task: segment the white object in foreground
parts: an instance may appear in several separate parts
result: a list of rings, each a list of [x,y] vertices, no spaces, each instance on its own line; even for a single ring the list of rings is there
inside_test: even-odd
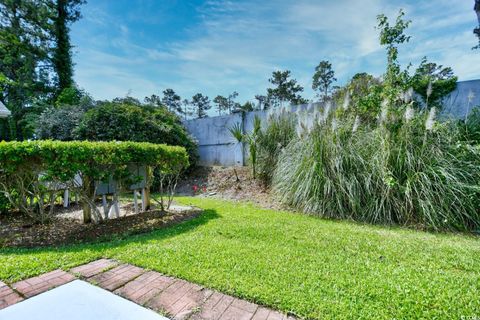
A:
[[[105,290],[80,280],[76,280],[6,308],[0,311],[0,320],[34,319],[39,320],[81,320],[91,319],[114,320],[169,320],[152,311]]]

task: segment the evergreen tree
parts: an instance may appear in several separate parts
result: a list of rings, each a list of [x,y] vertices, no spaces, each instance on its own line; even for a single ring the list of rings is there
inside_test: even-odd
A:
[[[315,72],[313,76],[312,89],[319,92],[319,96],[320,94],[324,100],[327,98],[331,88],[331,86],[336,80],[334,71],[330,62],[325,60],[320,62],[318,66],[315,68]]]
[[[227,110],[228,110],[228,100],[226,97],[219,95],[217,95],[214,99],[213,101],[215,104],[219,115],[221,115],[221,113]]]
[[[208,116],[206,112],[210,109],[211,109],[211,105],[208,96],[204,96],[200,93],[198,93],[192,97],[191,105],[193,106],[197,118],[204,118]]]
[[[294,105],[303,104],[307,102],[299,93],[303,92],[304,88],[298,84],[295,79],[290,79],[291,72],[288,70],[283,71],[273,71],[272,76],[268,81],[276,87],[267,89],[267,98],[273,106],[283,105],[284,102],[288,102]]]
[[[0,3],[0,80],[1,89],[0,98],[13,114],[7,123],[3,120],[3,126],[9,126],[9,132],[3,131],[1,139],[16,139],[21,140],[33,134],[30,123],[35,118],[30,115],[38,108],[29,108],[44,100],[48,99],[53,89],[49,76],[51,72],[49,60],[49,46],[50,42],[49,33],[51,8],[44,2],[29,0],[5,0]]]
[[[162,102],[170,111],[181,115],[182,113],[183,115],[184,111],[182,108],[182,101],[180,96],[176,94],[174,90],[172,89],[167,89],[163,91],[163,95]]]
[[[70,24],[80,19],[80,6],[87,2],[84,0],[54,0],[55,11],[52,19],[54,23],[52,27],[53,37],[55,40],[55,45],[53,51],[53,63],[57,78],[57,88],[58,92],[62,92],[66,88],[73,86],[73,66],[71,50],[72,46],[70,40]]]

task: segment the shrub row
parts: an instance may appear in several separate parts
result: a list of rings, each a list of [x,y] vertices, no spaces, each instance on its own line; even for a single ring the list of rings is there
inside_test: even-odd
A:
[[[78,141],[64,142],[48,141],[0,142],[0,190],[9,200],[14,207],[28,214],[33,218],[42,222],[50,218],[53,213],[53,207],[59,191],[66,188],[70,189],[80,195],[80,199],[84,205],[84,211],[92,210],[96,213],[95,198],[95,183],[113,178],[121,184],[128,185],[136,179],[128,169],[132,164],[146,166],[165,174],[170,174],[179,172],[188,166],[188,155],[183,147],[147,143],[127,142],[98,142]]]

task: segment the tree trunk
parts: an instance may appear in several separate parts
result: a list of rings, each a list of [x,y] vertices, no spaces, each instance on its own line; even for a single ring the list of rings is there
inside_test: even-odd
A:
[[[81,198],[82,205],[83,211],[83,222],[86,223],[90,223],[92,220],[92,210],[91,205],[89,199],[93,199],[95,190],[94,189],[94,182],[88,177],[83,177],[83,195]]]

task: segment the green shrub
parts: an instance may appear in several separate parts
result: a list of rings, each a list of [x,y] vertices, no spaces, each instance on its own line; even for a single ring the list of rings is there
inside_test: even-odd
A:
[[[114,140],[121,141],[151,142],[152,143],[182,146],[186,149],[189,155],[190,164],[194,166],[198,158],[196,144],[186,131],[178,117],[163,107],[157,107],[136,105],[122,102],[108,102],[100,105],[87,111],[84,116],[75,132],[76,138],[80,140],[101,141],[110,141]]]
[[[467,118],[459,123],[461,129],[463,134],[464,140],[465,140],[473,144],[480,144],[480,106],[479,106],[472,109]]]
[[[332,118],[326,123],[319,122],[308,132],[293,140],[281,155],[274,176],[274,188],[281,201],[305,212],[317,214],[324,217],[348,219],[385,224],[415,225],[430,229],[474,230],[480,227],[479,197],[480,165],[479,149],[468,144],[462,143],[458,127],[452,123],[437,123],[433,121],[432,112],[414,115],[411,109],[404,112],[408,119],[398,117],[398,112],[392,112],[375,127],[361,125],[351,117]]]
[[[0,163],[2,170],[0,176],[0,191],[9,199],[12,206],[40,222],[45,222],[53,215],[55,201],[60,191],[67,188],[80,195],[80,199],[84,206],[84,211],[87,215],[85,220],[89,220],[91,212],[97,221],[102,219],[95,206],[95,183],[113,178],[124,186],[130,185],[136,179],[129,170],[129,165],[136,164],[156,169],[165,174],[170,174],[179,172],[188,166],[188,157],[183,147],[170,146],[147,143],[123,142],[99,142],[77,141],[68,142],[52,141],[27,141],[25,142],[0,142]],[[76,176],[82,177],[80,183]]]

